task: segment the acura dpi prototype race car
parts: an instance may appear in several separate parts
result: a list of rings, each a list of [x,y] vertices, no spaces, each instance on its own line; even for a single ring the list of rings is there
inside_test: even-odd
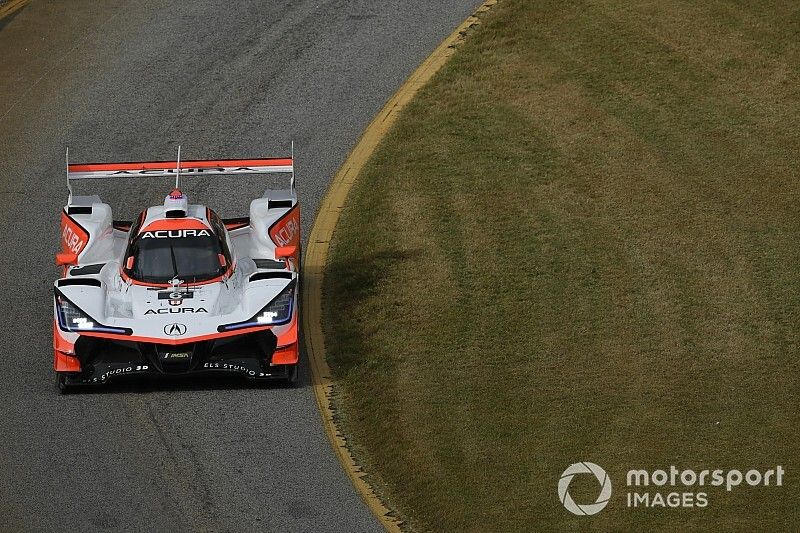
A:
[[[297,333],[300,247],[300,217],[295,188],[293,158],[180,162],[180,151],[176,162],[67,165],[68,201],[61,216],[61,252],[55,257],[64,274],[54,286],[54,364],[61,392],[75,385],[101,384],[126,375],[237,374],[253,380],[282,379],[295,382],[299,358]],[[269,190],[250,204],[249,217],[222,220],[210,207],[190,203],[180,188],[180,176],[240,175],[283,173],[291,178],[288,190]],[[172,175],[176,184],[161,205],[146,208],[134,221],[114,221],[110,207],[97,196],[73,196],[72,181],[81,179],[136,178]]]

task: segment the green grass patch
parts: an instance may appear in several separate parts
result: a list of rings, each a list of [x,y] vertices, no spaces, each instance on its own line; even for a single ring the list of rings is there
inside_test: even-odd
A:
[[[324,313],[329,362],[337,378],[336,405],[341,424],[379,491],[413,529],[444,531],[526,531],[584,527],[600,529],[788,529],[800,527],[800,415],[800,362],[800,6],[791,2],[595,2],[504,0],[409,107],[368,165],[351,194],[337,229],[325,278]],[[772,468],[778,463],[788,471],[782,487],[707,488],[709,506],[703,509],[627,509],[625,473],[632,468]],[[559,502],[556,488],[561,471],[576,461],[594,461],[608,470],[615,487],[610,505],[595,517],[573,517]],[[597,487],[575,479],[575,498],[594,499]]]

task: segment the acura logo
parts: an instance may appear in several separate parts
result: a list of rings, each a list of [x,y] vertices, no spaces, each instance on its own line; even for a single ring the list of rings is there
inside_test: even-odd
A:
[[[177,323],[172,323],[174,324],[169,324],[164,327],[164,334],[172,336],[181,336],[185,334],[188,328],[185,325]]]

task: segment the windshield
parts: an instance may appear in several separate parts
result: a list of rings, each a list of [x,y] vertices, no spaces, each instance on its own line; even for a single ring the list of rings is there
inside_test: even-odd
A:
[[[226,267],[221,265],[219,254],[223,253],[218,239],[209,230],[178,230],[176,231],[145,231],[132,242],[127,257],[133,257],[133,268],[126,268],[126,273],[135,280],[150,283],[167,283],[177,277],[186,283],[195,283],[209,280],[224,274]]]

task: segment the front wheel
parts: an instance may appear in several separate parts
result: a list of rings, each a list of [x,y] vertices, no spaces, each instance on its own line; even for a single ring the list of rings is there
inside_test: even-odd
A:
[[[74,388],[68,382],[66,373],[61,372],[56,372],[56,383],[58,390],[60,394],[68,394],[73,392]]]

